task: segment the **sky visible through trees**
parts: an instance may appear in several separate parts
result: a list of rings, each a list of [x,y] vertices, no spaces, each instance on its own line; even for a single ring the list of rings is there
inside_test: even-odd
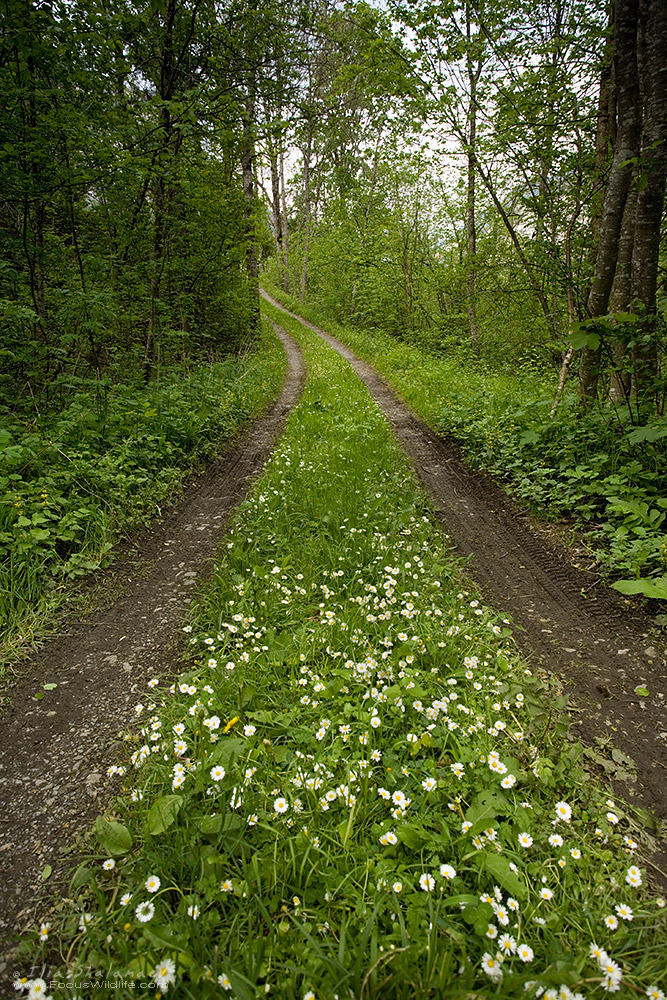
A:
[[[69,899],[24,942],[30,972],[16,987],[30,999],[47,993],[42,973],[58,950],[72,971],[120,969],[178,997],[388,998],[497,996],[581,1000],[622,990],[662,1000],[664,898],[647,886],[655,820],[611,800],[583,767],[584,748],[564,739],[563,702],[518,657],[508,620],[469,592],[389,427],[349,366],[308,327],[260,301],[260,287],[335,331],[384,375],[434,431],[457,439],[468,461],[493,473],[527,506],[584,533],[589,559],[623,595],[644,595],[659,627],[667,593],[665,360],[667,119],[667,3],[658,0],[2,0],[0,11],[0,608],[3,649],[18,657],[80,576],[107,564],[116,539],[154,514],[190,469],[210,459],[277,396],[286,365],[267,318],[289,326],[306,359],[305,392],[257,489],[250,492],[191,619],[179,682],[151,678],[122,762],[103,765],[121,790],[111,813],[98,818],[91,857],[76,870]],[[34,695],[35,712],[59,684],[50,680]]]

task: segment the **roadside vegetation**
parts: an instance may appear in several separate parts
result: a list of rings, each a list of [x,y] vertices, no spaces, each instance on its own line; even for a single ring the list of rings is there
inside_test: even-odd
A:
[[[248,1000],[268,995],[291,1000],[484,996],[570,999],[608,995],[664,997],[658,980],[664,969],[665,900],[651,892],[647,842],[629,810],[592,782],[581,766],[582,747],[567,740],[562,698],[535,677],[514,649],[509,622],[479,601],[444,545],[427,503],[381,412],[346,363],[301,324],[281,316],[279,321],[302,342],[309,371],[304,396],[289,418],[285,435],[223,543],[212,583],[203,591],[186,632],[188,651],[179,677],[153,679],[137,706],[137,731],[126,734],[127,758],[108,762],[119,791],[111,812],[98,819],[89,852],[72,879],[69,896],[25,944],[21,989],[43,997],[52,983],[103,979],[107,997],[133,996],[123,981],[151,982],[162,994],[196,1000],[225,996]]]
[[[0,418],[0,488],[3,502],[0,511],[0,625],[3,655],[34,628],[46,611],[61,602],[68,582],[110,561],[112,545],[122,534],[154,515],[191,468],[215,457],[246,421],[259,413],[277,395],[285,367],[284,351],[273,335],[264,333],[259,341],[249,343],[247,350],[217,363],[167,367],[146,386],[140,374],[118,371],[99,379],[81,379],[53,405],[13,411]]]
[[[667,599],[667,484],[664,458],[666,418],[660,417],[639,428],[627,422],[627,407],[591,407],[583,413],[574,386],[563,394],[552,417],[557,374],[552,367],[536,358],[511,359],[509,364],[477,357],[468,344],[426,346],[415,336],[398,337],[377,329],[370,330],[336,323],[314,303],[302,303],[267,284],[272,294],[291,309],[324,326],[380,371],[412,409],[438,432],[454,437],[471,465],[492,472],[519,501],[541,517],[560,518],[584,535],[604,577],[622,580],[614,585],[623,592]]]

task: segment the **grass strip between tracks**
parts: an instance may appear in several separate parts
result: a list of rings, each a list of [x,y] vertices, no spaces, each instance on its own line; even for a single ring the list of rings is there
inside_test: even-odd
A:
[[[404,339],[383,332],[332,323],[315,303],[304,303],[269,284],[269,292],[287,308],[324,328],[375,367],[415,413],[438,433],[454,437],[470,465],[488,470],[512,496],[542,519],[560,519],[568,529],[576,529],[579,542],[585,542],[603,577],[629,577],[615,588],[625,594],[643,594],[649,598],[667,599],[667,511],[664,439],[667,429],[663,417],[644,427],[634,427],[624,407],[594,406],[584,413],[575,390],[569,383],[556,412],[552,414],[557,372],[527,361],[510,370],[489,364],[472,353],[469,346],[443,346],[441,352],[425,349],[408,333]]]
[[[629,811],[589,780],[580,765],[580,747],[564,740],[557,693],[545,690],[515,653],[507,620],[481,603],[463,582],[460,565],[447,554],[427,502],[381,413],[347,363],[302,325],[267,308],[301,342],[309,372],[303,399],[292,413],[278,448],[227,537],[210,586],[202,593],[188,632],[191,652],[176,682],[155,679],[137,709],[137,733],[128,735],[128,760],[109,762],[120,786],[114,812],[96,823],[97,843],[72,880],[72,897],[25,949],[32,995],[72,996],[60,984],[99,976],[109,997],[137,996],[128,981],[150,983],[172,997],[307,998],[603,997],[608,994],[660,996],[658,977],[664,966],[664,900],[649,892],[640,833]],[[59,953],[62,969],[43,963]]]

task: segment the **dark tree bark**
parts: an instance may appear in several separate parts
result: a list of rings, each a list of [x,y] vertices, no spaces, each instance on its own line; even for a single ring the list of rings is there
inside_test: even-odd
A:
[[[633,351],[634,393],[640,406],[650,403],[655,396],[655,381],[658,365],[657,347],[654,335],[657,323],[656,298],[660,232],[667,174],[667,3],[663,0],[640,0],[641,30],[639,44],[643,107],[643,134],[639,191],[637,197],[631,277],[631,299],[640,303],[643,311]]]
[[[637,188],[634,182],[627,197],[623,218],[619,243],[617,265],[609,301],[609,313],[628,312],[632,296],[631,285],[631,270],[633,253],[637,199]],[[626,343],[622,340],[612,341],[611,350],[617,369],[612,373],[610,388],[610,401],[617,403],[629,401],[631,386],[631,375],[620,370],[626,354]]]
[[[246,238],[246,272],[249,286],[251,314],[249,326],[251,330],[258,332],[260,325],[259,270],[259,256],[255,217],[254,138],[255,103],[255,80],[253,72],[248,72],[245,112],[243,122],[243,145],[241,158]]]
[[[614,4],[613,0],[610,5],[608,29],[601,70],[598,97],[594,176],[594,190],[591,206],[591,231],[596,240],[599,234],[606,178],[616,139],[616,115],[613,28],[614,24]]]
[[[594,275],[587,301],[586,312],[591,319],[607,314],[610,294],[616,269],[619,239],[625,206],[633,171],[632,161],[639,152],[641,120],[641,106],[637,59],[638,15],[637,0],[616,0],[614,29],[614,73],[616,84],[617,131],[611,170],[604,198]],[[599,349],[583,348],[581,356],[579,374],[579,393],[584,406],[597,396],[600,356]]]

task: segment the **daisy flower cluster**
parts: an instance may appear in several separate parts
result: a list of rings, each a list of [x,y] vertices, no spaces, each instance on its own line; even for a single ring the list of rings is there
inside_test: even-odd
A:
[[[576,750],[549,741],[545,690],[514,650],[509,623],[462,586],[459,569],[445,554],[410,472],[393,449],[383,417],[349,375],[320,351],[310,360],[313,385],[258,488],[242,508],[196,622],[185,629],[189,660],[180,678],[152,684],[137,708],[137,729],[127,734],[127,761],[109,763],[119,791],[115,817],[97,824],[103,851],[94,877],[107,901],[90,894],[78,941],[82,961],[89,946],[116,968],[151,968],[157,989],[183,995],[258,995],[340,997],[362,989],[350,970],[383,966],[397,998],[408,997],[403,984],[421,983],[419,995],[446,997],[451,984],[475,993],[573,998],[603,996],[628,981],[635,988],[660,988],[636,971],[638,941],[651,935],[665,910],[646,894],[637,833],[621,804],[612,802],[581,773]],[[341,414],[330,387],[352,404]],[[585,940],[601,941],[599,956],[588,950]]]

